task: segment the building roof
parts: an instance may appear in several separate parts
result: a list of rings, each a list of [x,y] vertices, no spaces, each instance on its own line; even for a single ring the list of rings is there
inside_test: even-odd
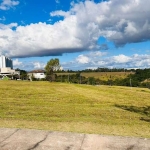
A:
[[[33,70],[29,72],[27,73],[44,73],[46,71],[42,70]]]

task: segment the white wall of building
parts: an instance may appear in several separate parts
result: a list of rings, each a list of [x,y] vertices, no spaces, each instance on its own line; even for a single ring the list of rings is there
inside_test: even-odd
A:
[[[10,68],[11,67],[7,67],[5,68],[1,68],[0,71],[0,75],[5,75],[3,74],[10,75],[8,74],[12,75],[16,74],[20,75],[20,71],[16,71]]]
[[[33,73],[33,76],[37,79],[42,79],[46,77],[47,76],[43,73]]]
[[[13,70],[9,67],[5,68],[1,68],[1,73],[7,73],[14,74],[15,72],[15,70]]]

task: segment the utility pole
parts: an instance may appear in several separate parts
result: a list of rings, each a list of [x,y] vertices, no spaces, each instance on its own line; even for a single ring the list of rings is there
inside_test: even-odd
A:
[[[69,73],[68,75],[68,84],[69,82]]]
[[[132,89],[132,79],[130,77],[130,86]]]
[[[80,85],[82,81],[81,80],[81,74],[80,77]]]

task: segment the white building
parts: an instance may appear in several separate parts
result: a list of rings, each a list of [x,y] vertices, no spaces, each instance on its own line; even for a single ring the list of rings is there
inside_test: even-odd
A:
[[[33,76],[34,78],[39,79],[44,79],[46,76],[44,72],[44,70],[34,70],[28,73],[29,78]]]
[[[1,68],[1,74],[15,74],[16,71],[10,68],[11,67],[7,67],[5,68]]]
[[[20,72],[18,71],[13,70],[13,61],[9,58],[4,56],[0,56],[0,75],[5,76],[9,75],[13,75],[17,74],[20,75]]]

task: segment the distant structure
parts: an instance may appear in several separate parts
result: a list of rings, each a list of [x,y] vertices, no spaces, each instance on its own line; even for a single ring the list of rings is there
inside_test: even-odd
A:
[[[14,74],[20,75],[20,72],[18,71],[13,70],[13,61],[9,58],[5,56],[1,55],[3,56],[0,56],[0,75],[4,77],[4,76],[11,75],[16,75]]]
[[[45,79],[46,75],[45,76],[45,71],[43,70],[35,70],[28,72],[29,79],[30,78],[32,78],[33,77],[37,79]]]
[[[9,68],[13,69],[13,63],[11,59],[7,57],[4,56],[0,56],[0,68],[5,68],[9,67]]]

